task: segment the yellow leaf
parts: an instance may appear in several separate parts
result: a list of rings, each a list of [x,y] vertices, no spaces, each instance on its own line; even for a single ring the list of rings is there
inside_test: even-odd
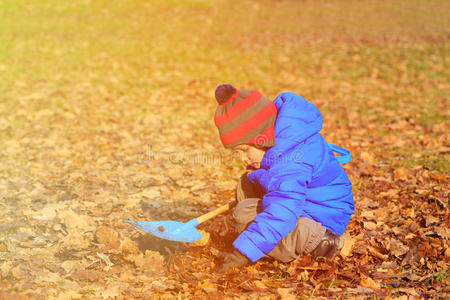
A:
[[[355,241],[352,237],[348,232],[345,232],[343,238],[344,236],[344,243],[343,248],[342,248],[340,253],[343,257],[347,257],[351,255],[353,246],[355,242]]]
[[[125,253],[133,254],[137,254],[141,252],[140,251],[137,244],[129,238],[127,236],[122,242],[120,246],[121,251]]]
[[[409,176],[408,170],[402,167],[397,169],[394,172],[394,179],[397,180],[407,180]]]
[[[210,235],[209,232],[203,231],[204,230],[199,230],[199,231],[203,236],[202,238],[195,242],[193,244],[197,246],[203,246],[207,245],[210,239]]]
[[[281,300],[292,300],[296,299],[295,295],[292,294],[293,289],[291,288],[277,288],[277,292],[280,297]]]
[[[364,287],[372,289],[376,289],[377,290],[381,288],[379,284],[375,282],[369,277],[361,279],[360,284]]]
[[[217,287],[207,279],[205,280],[204,280],[200,283],[199,281],[198,286],[198,287],[202,289],[206,292],[208,293],[217,291]]]
[[[377,224],[373,222],[363,222],[365,230],[366,229],[371,230],[373,230],[371,231],[376,230],[377,226]]]
[[[267,287],[261,280],[257,280],[255,281],[254,282],[255,286],[260,289],[267,289]]]
[[[97,240],[100,244],[104,244],[107,248],[117,249],[119,245],[119,233],[111,228],[106,226],[100,226],[97,230],[95,235]]]

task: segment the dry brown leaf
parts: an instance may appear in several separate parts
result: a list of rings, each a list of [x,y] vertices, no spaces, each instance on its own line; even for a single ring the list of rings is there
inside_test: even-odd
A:
[[[107,249],[117,249],[119,245],[119,233],[111,228],[106,226],[100,226],[97,230],[95,234],[97,240],[99,244],[104,244]]]
[[[138,245],[133,241],[129,238],[127,237],[121,242],[120,249],[121,251],[126,254],[139,254],[140,252]]]
[[[164,258],[159,252],[148,250],[145,251],[145,257],[144,255],[142,265],[141,267],[143,270],[150,271],[157,273],[160,273],[164,271]]]
[[[396,239],[392,238],[389,238],[382,241],[388,251],[397,257],[400,257],[405,254],[409,251],[409,248],[400,241]]]
[[[48,204],[40,210],[35,212],[30,211],[29,214],[31,214],[34,219],[39,220],[46,221],[53,220],[56,216],[58,208],[59,209],[63,206],[55,204]],[[29,213],[24,213],[27,214]]]
[[[103,288],[100,293],[103,299],[117,299],[117,297],[119,297],[121,293],[120,292],[120,287],[116,286],[108,286],[110,287]]]
[[[255,286],[256,287],[262,290],[267,289],[267,287],[264,283],[264,282],[260,280],[257,280],[253,282]]]
[[[6,277],[8,276],[13,264],[13,262],[11,261],[7,261],[2,263],[0,270],[1,270],[0,273],[1,277]]]
[[[390,189],[386,192],[382,192],[381,191],[380,196],[385,197],[387,197],[397,199],[398,197],[399,190],[397,189]]]
[[[344,243],[343,248],[342,248],[340,253],[344,258],[350,256],[352,253],[353,246],[355,242],[354,238],[352,237],[348,231],[345,231],[343,237],[344,239]]]
[[[73,272],[70,276],[72,279],[86,282],[88,281],[92,282],[96,281],[103,276],[103,274],[97,271],[93,270],[80,270]]]
[[[430,175],[433,179],[438,181],[442,183],[447,183],[448,179],[447,178],[444,174],[437,172],[435,173],[433,173]]]
[[[158,188],[148,188],[141,192],[141,195],[146,198],[150,199],[154,199],[160,197],[161,194]]]
[[[450,257],[450,248],[448,248],[446,249],[444,254],[447,259],[449,259]]]
[[[440,221],[440,219],[435,217],[431,215],[426,215],[425,218],[425,226],[428,227],[433,224],[439,223]]]
[[[295,294],[293,294],[293,289],[291,288],[277,288],[277,292],[281,300],[295,300],[296,298]]]
[[[397,180],[407,180],[409,177],[409,173],[407,169],[402,167],[397,169],[394,172],[394,179]]]
[[[84,232],[93,230],[94,226],[92,225],[92,221],[89,217],[84,215],[80,215],[76,213],[71,209],[67,209],[69,210],[61,210],[57,212],[57,217],[60,218],[61,222],[67,226],[70,229],[74,231]]]
[[[374,212],[370,210],[364,210],[363,212],[362,210],[361,216],[365,218],[370,220],[374,219]]]
[[[21,265],[19,265],[11,269],[11,274],[17,279],[23,279],[27,277],[25,273],[22,269]]]
[[[68,260],[61,263],[61,266],[67,274],[69,274],[73,272],[77,267],[81,267],[81,265],[79,261],[73,260]]]
[[[380,284],[375,282],[372,278],[369,277],[361,279],[360,284],[364,287],[372,289],[377,290],[381,288]]]
[[[102,253],[97,252],[97,256],[101,258],[102,260],[106,265],[104,268],[105,272],[106,271],[110,270],[113,265],[114,265],[111,261],[108,256]]]
[[[217,291],[217,286],[210,281],[209,279],[206,279],[198,283],[198,288],[202,289],[203,290],[208,293],[209,293]]]
[[[366,152],[362,152],[361,155],[361,159],[365,162],[366,162],[371,165],[375,164],[375,158],[373,154],[371,153]]]
[[[144,255],[141,253],[137,254],[132,254],[126,255],[122,258],[125,258],[123,259],[129,262],[134,263],[135,266],[141,268],[144,264]]]
[[[376,230],[377,228],[377,224],[374,222],[363,222],[364,228],[368,229],[369,230]]]

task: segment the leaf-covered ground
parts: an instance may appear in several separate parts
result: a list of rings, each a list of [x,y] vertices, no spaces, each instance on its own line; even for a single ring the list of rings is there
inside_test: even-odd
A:
[[[42,1],[2,0],[0,4],[0,299],[170,299],[259,298],[263,299],[328,298],[446,298],[449,294],[449,145],[449,67],[450,9],[448,1],[209,1],[205,0],[113,1]],[[351,149],[353,161],[345,166],[354,187],[356,211],[348,227],[344,249],[336,261],[312,261],[308,256],[287,265],[264,259],[254,265],[225,275],[215,275],[218,252],[229,249],[229,215],[222,215],[198,227],[211,235],[206,245],[189,245],[159,241],[131,227],[122,220],[188,220],[234,199],[234,187],[245,165],[221,147],[212,119],[215,108],[214,88],[225,81],[241,88],[257,89],[271,99],[283,91],[294,91],[317,105],[326,119],[322,133],[328,141]]]

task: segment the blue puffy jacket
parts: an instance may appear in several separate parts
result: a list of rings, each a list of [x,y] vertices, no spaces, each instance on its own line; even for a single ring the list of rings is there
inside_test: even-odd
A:
[[[335,233],[343,234],[354,210],[352,186],[344,170],[338,162],[325,140],[319,132],[322,128],[323,120],[320,112],[316,106],[295,93],[282,93],[274,100],[278,113],[275,125],[276,144],[266,152],[261,164],[261,168],[248,175],[250,182],[259,184],[265,192],[262,202],[262,211],[247,228],[233,243],[234,247],[254,262],[266,255],[288,234],[295,228],[298,218],[302,216],[315,220]]]

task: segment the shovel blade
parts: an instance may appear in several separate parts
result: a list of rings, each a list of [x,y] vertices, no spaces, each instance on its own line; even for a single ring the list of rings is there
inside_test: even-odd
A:
[[[126,221],[129,223],[144,231],[149,233],[159,238],[173,241],[184,242],[188,242],[192,243],[202,238],[203,236],[195,227],[199,222],[195,219],[185,223],[173,221]]]

